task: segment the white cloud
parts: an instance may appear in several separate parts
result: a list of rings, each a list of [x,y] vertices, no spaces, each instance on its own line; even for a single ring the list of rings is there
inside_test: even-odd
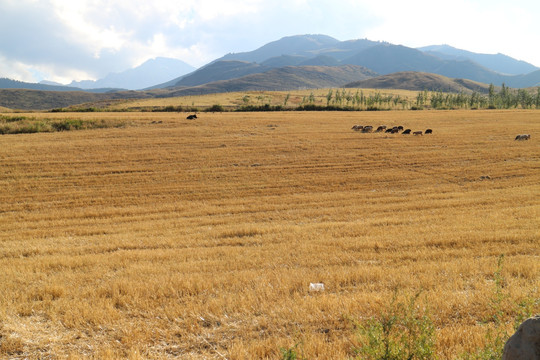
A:
[[[229,52],[249,51],[285,36],[301,34],[326,34],[341,40],[364,38],[387,41],[412,47],[443,43],[477,52],[500,52],[540,65],[540,54],[533,42],[538,32],[536,22],[540,15],[540,3],[535,0],[470,0],[434,1],[428,0],[387,0],[383,2],[370,0],[277,0],[273,1],[251,0],[106,0],[0,0],[0,55],[4,61],[0,68],[0,76],[28,79],[36,74],[46,74],[52,80],[75,76],[75,80],[94,79],[138,65],[148,59],[157,56],[174,57],[198,67]]]
[[[540,54],[531,43],[531,35],[537,33],[537,20],[540,15],[540,3],[528,0],[515,0],[511,2],[496,0],[456,0],[445,2],[435,2],[428,0],[412,0],[408,1],[388,0],[383,2],[371,2],[367,5],[372,13],[382,15],[382,22],[365,33],[367,37],[374,40],[382,40],[414,47],[437,44],[447,44],[470,51],[486,53],[495,53],[500,52],[513,57],[523,57],[540,67]]]

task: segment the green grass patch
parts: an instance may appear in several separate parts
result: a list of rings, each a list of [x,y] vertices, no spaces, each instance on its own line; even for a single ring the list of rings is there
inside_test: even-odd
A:
[[[54,132],[63,131],[82,130],[106,128],[115,128],[125,126],[125,121],[109,120],[92,120],[70,119],[37,119],[33,117],[21,116],[12,116],[0,115],[0,135],[13,134],[22,134],[46,132]]]

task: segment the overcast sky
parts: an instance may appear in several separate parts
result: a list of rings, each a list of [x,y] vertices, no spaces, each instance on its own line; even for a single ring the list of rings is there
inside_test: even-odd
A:
[[[445,44],[471,51],[483,53],[502,53],[540,67],[540,47],[537,42],[540,34],[540,0],[266,0],[0,0],[0,76],[23,81],[37,82],[44,79],[65,83],[75,80],[98,79],[112,72],[119,72],[137,66],[149,59],[161,56],[180,59],[197,68],[230,52],[250,51],[285,36],[305,34],[325,34],[340,40],[361,39],[380,40],[412,47]]]

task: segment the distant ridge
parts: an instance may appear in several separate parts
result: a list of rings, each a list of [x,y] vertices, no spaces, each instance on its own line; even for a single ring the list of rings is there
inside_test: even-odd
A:
[[[340,41],[327,35],[297,35],[293,36],[288,36],[269,43],[253,51],[240,53],[230,53],[217,60],[237,60],[260,63],[270,58],[280,56],[285,54],[290,55],[313,56],[319,52],[322,48],[331,48],[340,43]]]
[[[0,89],[26,89],[33,90],[56,91],[69,91],[80,90],[82,89],[77,89],[72,87],[60,85],[52,85],[40,83],[31,83],[25,82],[4,78],[0,78]]]
[[[386,89],[398,89],[418,91],[426,90],[431,91],[452,92],[456,93],[461,92],[470,93],[474,91],[481,93],[487,93],[489,85],[463,79],[452,79],[441,75],[429,73],[415,72],[398,72],[360,81],[352,82],[345,85],[346,88],[363,88]]]

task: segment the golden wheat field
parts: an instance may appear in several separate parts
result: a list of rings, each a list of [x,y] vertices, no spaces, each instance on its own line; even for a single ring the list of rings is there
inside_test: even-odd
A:
[[[514,305],[540,296],[540,111],[464,111],[201,113],[197,120],[186,120],[186,113],[127,113],[31,114],[41,118],[119,119],[128,125],[121,128],[0,136],[0,359],[280,359],[283,349],[296,348],[304,359],[354,359],[360,340],[355,324],[381,313],[395,293],[405,298],[419,292],[418,305],[428,310],[435,326],[437,357],[451,360],[484,345],[492,311],[498,257],[505,255],[501,271],[504,318],[511,332]],[[399,125],[416,130],[434,129],[430,136],[356,132],[350,129],[354,125]],[[309,284],[324,283],[325,291],[309,292]],[[531,133],[530,141],[513,141],[516,134]],[[533,311],[539,313],[539,303],[533,301]]]

